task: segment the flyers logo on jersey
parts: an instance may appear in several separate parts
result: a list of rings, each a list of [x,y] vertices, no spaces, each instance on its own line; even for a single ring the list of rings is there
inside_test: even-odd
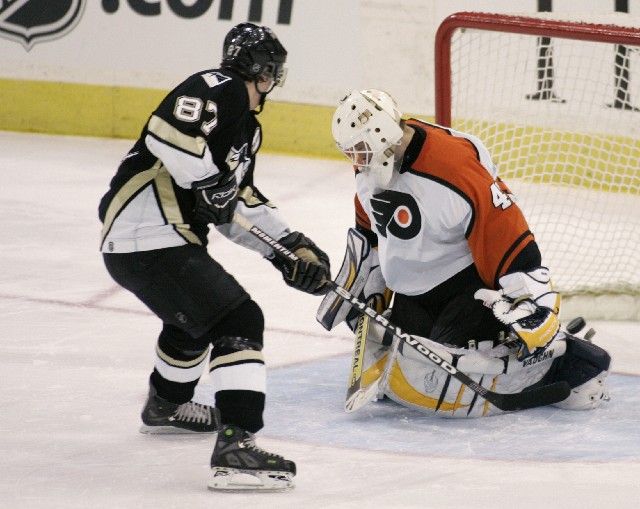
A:
[[[421,217],[418,205],[414,198],[408,194],[396,191],[387,190],[373,196],[370,201],[374,216],[378,233],[384,237],[387,237],[387,233],[404,240],[408,240],[416,236],[419,232],[421,228]]]
[[[20,42],[28,52],[37,42],[60,38],[74,28],[80,19],[85,8],[86,0],[65,0],[61,1],[39,0],[5,0],[0,2],[0,36]]]

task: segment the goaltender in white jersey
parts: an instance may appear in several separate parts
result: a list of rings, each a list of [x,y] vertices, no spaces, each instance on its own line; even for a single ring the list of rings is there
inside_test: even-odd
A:
[[[345,258],[335,282],[375,308],[405,332],[420,338],[427,348],[492,392],[511,394],[565,380],[572,389],[569,397],[556,405],[566,408],[583,409],[596,407],[607,398],[606,380],[611,359],[604,350],[559,328],[560,295],[552,289],[550,270],[542,265],[542,256],[530,228],[507,185],[501,180],[484,144],[474,136],[416,119],[403,119],[392,97],[379,89],[350,92],[341,102],[334,115],[332,129],[335,142],[354,165],[356,185],[355,207],[356,223],[348,232]],[[364,387],[383,377],[382,390],[394,401],[440,415],[454,417],[471,417],[495,414],[501,411],[445,371],[414,351],[356,312],[345,300],[330,292],[324,299],[318,311],[318,321],[329,330],[344,320],[357,334],[357,354],[354,358],[354,377]]]

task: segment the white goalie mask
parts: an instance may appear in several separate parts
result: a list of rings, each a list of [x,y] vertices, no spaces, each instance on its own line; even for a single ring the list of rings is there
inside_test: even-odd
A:
[[[357,170],[363,172],[369,171],[375,178],[377,186],[383,188],[387,186],[392,176],[394,161],[394,152],[403,135],[403,130],[400,125],[401,114],[393,98],[385,92],[373,89],[351,92],[341,102],[334,114],[332,122],[332,133],[335,141],[340,150],[350,159]]]

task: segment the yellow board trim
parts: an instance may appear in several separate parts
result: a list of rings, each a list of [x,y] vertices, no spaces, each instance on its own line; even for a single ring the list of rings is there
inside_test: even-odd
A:
[[[53,82],[0,79],[0,96],[2,100],[0,111],[0,129],[18,131],[54,134],[123,138],[134,139],[138,137],[148,117],[167,92],[161,90]]]
[[[513,179],[521,179],[533,183],[558,184],[617,193],[640,194],[640,138],[602,133],[583,133],[530,125],[492,122],[461,118],[453,120],[453,128],[478,136],[487,147],[499,169],[501,178],[508,182]]]
[[[158,89],[80,84],[57,82],[0,79],[0,96],[2,100],[0,111],[0,130],[55,134],[134,139],[138,137],[149,117],[168,91]],[[264,128],[263,151],[277,152],[306,157],[345,159],[336,148],[331,135],[331,120],[335,107],[294,103],[267,101],[263,112],[258,117]]]
[[[523,178],[535,182],[547,182],[621,193],[640,194],[640,140],[614,135],[580,134],[529,126],[475,122],[473,127],[463,119],[454,122],[454,128],[479,135],[489,149],[499,144],[502,148],[502,158],[495,154],[503,179]],[[137,138],[149,117],[169,90],[159,89],[8,79],[0,79],[0,96],[2,103],[0,110],[0,130],[131,139]],[[346,160],[335,146],[331,134],[331,121],[335,106],[267,101],[259,119],[264,128],[263,150],[300,156]],[[572,170],[565,172],[552,171],[560,165]],[[433,122],[433,117],[418,114],[414,116]],[[539,151],[542,142],[548,149]],[[578,135],[580,144],[572,144]]]

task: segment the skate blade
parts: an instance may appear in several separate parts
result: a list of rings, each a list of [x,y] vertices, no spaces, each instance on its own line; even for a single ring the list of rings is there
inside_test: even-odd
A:
[[[251,491],[274,492],[288,491],[294,487],[293,476],[290,472],[277,471],[250,471],[238,469],[216,467],[212,469],[212,476],[208,484],[208,489],[216,491]]]
[[[176,435],[197,435],[217,433],[217,430],[207,431],[198,431],[185,429],[172,426],[149,426],[144,424],[139,428],[139,432],[145,434],[153,434]]]

